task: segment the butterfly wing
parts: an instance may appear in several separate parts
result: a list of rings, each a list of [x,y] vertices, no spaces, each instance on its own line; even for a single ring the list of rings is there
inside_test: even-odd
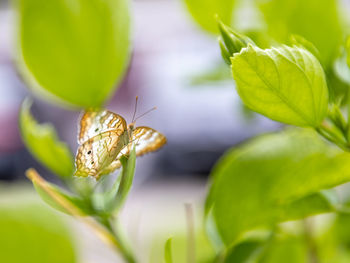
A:
[[[99,178],[102,171],[112,163],[118,155],[121,150],[125,147],[127,140],[128,135],[126,130],[121,136],[117,131],[109,131],[95,136],[89,139],[81,145],[78,149],[75,160],[76,166],[76,170],[75,175],[84,177],[89,176],[93,176]]]
[[[135,143],[136,153],[137,156],[140,156],[149,152],[152,152],[157,150],[163,146],[166,142],[166,138],[164,135],[157,131],[151,128],[144,126],[140,126],[142,127],[138,127],[133,130],[131,138],[131,142]]]
[[[81,145],[88,141],[90,139],[96,136],[105,132],[113,131],[118,132],[119,136],[127,130],[127,126],[126,122],[123,117],[119,115],[109,111],[105,110],[98,111],[86,111],[82,116],[80,122],[80,126],[78,134],[78,143]]]
[[[121,167],[121,163],[119,160],[122,155],[128,155],[132,148],[134,144],[135,146],[136,156],[140,156],[149,152],[155,151],[161,148],[166,142],[166,137],[159,132],[149,127],[143,126],[135,128],[132,132],[130,143],[121,150],[114,161],[101,173],[108,174]]]

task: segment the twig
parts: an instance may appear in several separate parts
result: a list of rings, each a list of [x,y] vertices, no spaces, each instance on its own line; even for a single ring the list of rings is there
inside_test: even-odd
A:
[[[185,206],[186,215],[187,227],[187,263],[195,263],[196,258],[195,255],[195,234],[194,215],[193,208],[192,204],[186,203]]]

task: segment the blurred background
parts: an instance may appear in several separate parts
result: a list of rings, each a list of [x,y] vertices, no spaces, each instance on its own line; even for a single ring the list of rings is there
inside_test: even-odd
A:
[[[132,19],[132,58],[126,74],[120,86],[108,103],[107,108],[125,117],[129,123],[133,113],[136,96],[139,96],[138,112],[142,113],[156,105],[158,109],[138,120],[137,125],[146,125],[154,128],[165,134],[168,140],[167,145],[158,152],[138,158],[134,186],[123,215],[128,231],[133,237],[133,245],[139,249],[139,254],[145,253],[147,260],[152,255],[152,240],[162,239],[174,232],[185,233],[186,226],[184,203],[192,203],[198,213],[198,225],[201,225],[200,215],[207,188],[208,176],[214,164],[226,150],[255,135],[279,129],[280,125],[253,113],[243,107],[235,91],[229,68],[222,61],[216,36],[202,29],[193,19],[187,9],[185,3],[179,0],[134,0],[131,5]],[[15,208],[24,204],[18,200],[26,200],[48,218],[55,218],[54,211],[39,201],[24,175],[25,170],[30,167],[35,167],[42,176],[52,181],[58,181],[51,173],[34,160],[21,141],[18,128],[18,115],[20,106],[25,97],[32,96],[17,70],[15,65],[16,43],[15,12],[8,1],[0,0],[0,156],[1,204]],[[114,253],[107,248],[87,229],[74,221],[62,216],[67,225],[52,221],[51,227],[40,223],[34,235],[48,232],[46,237],[36,237],[42,240],[57,240],[58,230],[61,226],[73,239],[72,247],[77,248],[78,253],[74,254],[71,247],[62,247],[73,258],[78,258],[80,262],[118,262]],[[77,123],[80,112],[54,106],[35,96],[32,113],[41,122],[51,122],[56,128],[61,139],[69,144],[71,149],[75,154],[77,147]],[[241,8],[239,13],[239,27],[248,28],[256,22],[255,9],[250,6],[251,1],[241,1]],[[16,211],[4,209],[0,216],[23,219],[24,214],[16,215]],[[11,227],[0,220],[0,236]],[[74,262],[69,259],[62,259],[56,262]],[[350,3],[345,0],[340,3],[346,7]],[[28,233],[28,242],[35,241]],[[141,262],[159,262],[155,259],[150,260]],[[65,237],[61,237],[63,241],[56,245],[61,247]],[[17,246],[26,246],[25,242]]]
[[[133,112],[136,95],[140,98],[138,110],[140,114],[156,105],[157,110],[140,119],[136,125],[147,125],[163,132],[168,137],[168,144],[161,153],[146,157],[139,161],[137,180],[143,181],[147,178],[161,176],[177,178],[199,176],[206,177],[212,166],[227,148],[261,131],[274,129],[275,124],[261,117],[246,118],[234,91],[229,69],[222,61],[215,36],[209,34],[196,25],[186,10],[185,4],[180,1],[134,1],[132,5],[133,21],[133,45],[132,58],[128,71],[122,84],[108,104],[107,108],[122,115],[130,122]],[[20,104],[29,93],[16,70],[13,53],[16,52],[14,14],[6,0],[1,3],[1,74],[1,125],[8,127],[1,135],[1,179],[10,180],[23,178],[23,170],[36,164],[23,146],[18,135],[17,118]],[[67,111],[52,106],[37,98],[32,109],[35,115],[41,122],[50,121],[57,127],[60,138],[68,142],[74,152],[77,147],[76,139],[78,112]]]

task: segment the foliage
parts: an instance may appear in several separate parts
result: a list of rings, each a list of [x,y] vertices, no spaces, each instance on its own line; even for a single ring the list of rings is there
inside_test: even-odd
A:
[[[279,222],[298,219],[315,214],[335,211],[334,197],[317,192],[327,189],[350,180],[350,172],[347,165],[350,160],[350,154],[330,146],[320,139],[315,132],[294,130],[289,130],[284,132],[262,136],[228,152],[221,159],[212,173],[213,183],[208,201],[219,232],[222,239],[228,246],[236,242],[245,232],[263,227],[269,227]]]
[[[232,11],[236,5],[236,0],[218,0],[214,1],[210,0],[184,0],[187,7],[189,11],[193,17],[199,25],[210,32],[217,33],[217,28],[215,20],[215,15],[219,15],[222,21],[227,24],[231,24],[233,13]]]
[[[240,53],[235,53],[231,59],[233,76],[236,82],[236,87],[239,94],[245,105],[253,110],[266,116],[274,120],[299,126],[306,126],[317,127],[326,116],[328,104],[328,90],[324,74],[321,66],[315,57],[309,52],[301,48],[284,46],[276,48],[262,50],[249,44],[247,48],[242,49]]]
[[[77,262],[74,245],[72,243],[72,239],[69,231],[63,223],[61,218],[55,213],[40,205],[36,202],[28,200],[24,202],[13,196],[12,200],[7,200],[6,204],[3,202],[0,206],[0,222],[1,228],[0,243],[1,247],[0,262],[20,263],[25,262],[31,263],[44,262],[60,263],[62,262],[73,263]]]
[[[31,103],[28,99],[24,101],[21,110],[19,124],[23,140],[29,150],[30,150],[34,157],[52,171],[63,178],[72,176],[74,167],[73,160],[73,156],[67,145],[58,139],[53,126],[49,124],[38,124],[31,114],[30,109]]]
[[[64,1],[54,0],[50,1],[34,0],[17,0],[17,7],[19,14],[18,46],[19,50],[18,63],[22,75],[31,88],[45,95],[45,98],[53,97],[65,103],[85,108],[101,106],[111,95],[116,85],[121,79],[128,63],[130,50],[130,28],[129,5],[127,0],[93,0],[89,1],[81,0]]]
[[[338,1],[332,0],[326,0],[322,1],[314,0],[279,0],[269,1],[257,0],[258,5],[263,15],[268,28],[268,33],[274,37],[278,42],[285,42],[288,38],[290,34],[298,34],[314,44],[316,48],[320,51],[321,57],[321,61],[326,65],[330,65],[330,64],[337,54],[337,50],[342,43],[344,30],[342,26],[342,21],[339,12]],[[327,35],[323,33],[327,31]]]
[[[237,21],[233,16],[228,21],[224,10],[222,22],[218,20],[220,50],[224,60],[231,68],[237,92],[245,106],[254,111],[276,121],[309,129],[289,129],[276,133],[261,136],[229,151],[219,160],[211,174],[211,185],[206,204],[206,219],[210,226],[208,233],[216,246],[221,250],[219,262],[347,262],[349,258],[348,248],[344,248],[345,241],[339,241],[337,233],[339,218],[346,218],[342,209],[343,205],[336,197],[334,187],[349,181],[350,171],[347,166],[350,148],[350,107],[348,97],[349,84],[348,80],[349,42],[343,43],[346,30],[339,14],[337,1],[328,0],[324,1],[307,0],[287,1],[278,0],[266,1],[255,0],[255,6],[259,11],[266,29],[256,29],[255,35],[248,31],[246,36],[224,24],[235,25]],[[327,237],[332,241],[326,243],[324,235],[315,237],[313,228],[307,225],[308,217],[324,213],[334,213],[338,219],[332,223]],[[280,230],[281,221],[302,220],[302,231],[292,234]],[[221,1],[216,1],[217,6],[232,8],[231,14],[237,14],[241,4],[230,6]],[[199,17],[205,13],[190,12],[204,29],[210,28],[199,21]],[[211,8],[220,18],[222,10]],[[196,1],[186,0],[194,5]]]
[[[245,35],[224,24],[235,25],[235,14],[239,8],[239,1],[229,0],[210,1],[184,0],[195,20],[206,30],[220,34],[219,43],[223,59],[230,67],[238,94],[246,107],[275,121],[296,126],[276,133],[263,135],[228,151],[217,163],[211,174],[211,182],[205,208],[205,216],[208,232],[216,250],[215,261],[205,239],[198,251],[189,251],[194,255],[208,253],[210,262],[270,262],[348,262],[350,258],[348,230],[350,222],[348,200],[338,200],[334,187],[350,181],[349,157],[350,135],[349,65],[350,43],[342,43],[346,31],[340,18],[336,0],[289,0],[253,1],[266,28],[254,29]],[[112,93],[115,83],[120,81],[129,59],[130,24],[128,2],[124,0],[62,1],[18,0],[19,22],[19,67],[27,83],[44,94],[44,98],[54,98],[82,108],[101,107]],[[67,190],[48,182],[31,168],[26,173],[42,199],[54,208],[72,216],[91,227],[105,242],[120,252],[127,262],[136,262],[135,256],[122,237],[113,219],[120,211],[131,189],[134,177],[136,157],[135,149],[121,159],[122,171],[116,175],[105,175],[100,181],[91,181],[87,178],[73,178],[73,157],[67,146],[59,140],[53,127],[48,124],[39,124],[30,113],[30,101],[23,102],[20,114],[20,125],[23,141],[37,159],[62,179]],[[184,262],[185,243],[175,237],[162,244],[165,262]],[[333,216],[322,234],[315,227],[319,215],[326,213]],[[62,249],[70,250],[69,244]],[[72,259],[59,259],[66,262]]]

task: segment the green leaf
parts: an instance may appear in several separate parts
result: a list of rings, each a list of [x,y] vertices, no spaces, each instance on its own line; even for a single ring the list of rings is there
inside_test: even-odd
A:
[[[282,208],[281,209],[281,213],[278,221],[282,221],[295,220],[309,216],[329,212],[333,212],[337,210],[338,201],[335,192],[331,190],[324,190],[318,193],[314,193],[302,198],[291,203]]]
[[[172,247],[171,249],[172,238],[170,238],[166,241],[165,246],[165,250],[164,248],[165,253],[164,258],[165,256],[165,263],[171,263],[173,262],[172,257]]]
[[[63,190],[56,186],[46,181],[35,172],[37,171],[30,169],[26,173],[28,178],[32,181],[35,189],[42,199],[44,201],[53,208],[66,214],[83,216],[85,215],[92,214],[92,209],[90,209],[88,205],[81,199],[77,197],[71,195],[67,193]]]
[[[260,240],[248,240],[243,242],[242,242],[230,249],[226,255],[224,261],[223,259],[223,263],[232,263],[230,262],[239,263],[246,263],[253,262],[260,253],[264,242]]]
[[[51,210],[33,201],[23,200],[15,200],[7,198],[7,202],[0,205],[0,224],[1,228],[0,243],[1,249],[0,258],[0,262],[19,263],[38,263],[42,262],[59,263],[73,263],[78,262],[74,244],[70,230],[59,215]],[[2,194],[1,198],[7,197]]]
[[[128,157],[123,156],[120,160],[122,164],[122,170],[121,174],[120,183],[117,179],[111,191],[106,192],[106,197],[105,201],[106,205],[106,211],[109,212],[117,211],[121,208],[124,203],[131,188],[133,181],[135,170],[136,156],[135,147],[130,153]]]
[[[67,145],[59,140],[53,126],[49,124],[38,124],[31,114],[30,112],[31,102],[27,98],[23,103],[20,112],[19,123],[22,139],[26,146],[35,158],[53,172],[58,175],[65,178],[72,176],[74,167],[73,160],[73,156]]]
[[[315,45],[301,36],[297,35],[291,35],[290,37],[290,41],[292,45],[294,45],[302,47],[306,49],[310,52],[319,60],[321,59],[320,53],[316,47],[314,46]]]
[[[270,134],[259,137],[235,149],[230,150],[217,164],[212,173],[213,183],[208,197],[206,210],[211,209],[219,233],[223,241],[228,245],[234,243],[248,231],[270,226],[282,221],[301,218],[318,213],[334,211],[334,201],[325,192],[317,194],[320,190],[331,188],[350,180],[350,170],[348,164],[350,160],[350,154],[329,146],[314,131],[294,129],[275,134]]]
[[[308,245],[303,236],[297,236],[297,237],[290,235],[280,233],[279,235],[274,238],[266,249],[263,253],[264,254],[258,262],[261,263],[282,263],[280,262],[287,263],[307,263],[309,249]]]
[[[128,0],[72,0],[68,1],[56,0],[45,1],[39,0],[17,0],[19,35],[19,55],[18,60],[20,69],[29,86],[49,97],[58,98],[64,102],[82,107],[89,107],[100,106],[111,96],[116,85],[121,80],[129,60],[130,46],[130,17]]]
[[[230,25],[232,20],[233,10],[235,6],[236,0],[214,0],[216,1],[210,0],[184,0],[187,7],[190,13],[197,23],[204,29],[210,32],[214,33],[218,32],[217,24],[215,16],[218,15],[221,21],[226,24]]]
[[[263,50],[255,46],[249,45],[239,53],[234,54],[232,61],[232,70],[238,92],[242,100],[249,108],[274,120],[298,126],[306,126],[317,127],[326,116],[328,104],[328,91],[324,73],[320,64],[314,56],[306,50],[295,46],[291,47],[285,46]]]
[[[265,20],[269,34],[274,37],[277,41],[284,43],[288,40],[290,34],[298,34],[314,44],[320,52],[322,58],[322,62],[329,67],[338,51],[338,47],[342,44],[344,31],[342,21],[339,13],[340,7],[340,1],[330,0],[273,0],[269,1],[261,0],[256,0]]]

